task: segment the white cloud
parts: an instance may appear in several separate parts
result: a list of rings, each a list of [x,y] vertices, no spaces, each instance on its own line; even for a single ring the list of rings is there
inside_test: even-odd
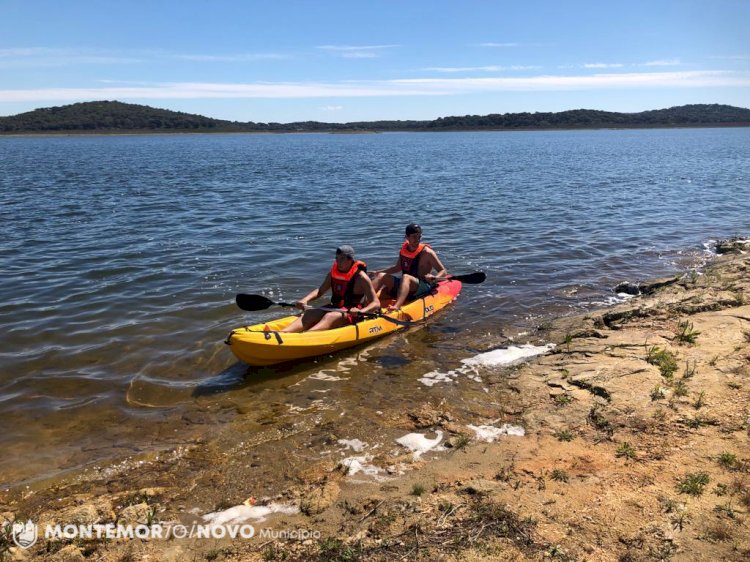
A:
[[[59,50],[37,47],[35,48],[12,48],[0,49],[0,57],[4,58],[9,57],[26,57],[52,54],[61,52]]]
[[[750,73],[725,71],[688,71],[684,72],[653,72],[555,76],[460,78],[421,78],[383,81],[351,81],[327,83],[304,82],[300,83],[166,83],[140,87],[132,86],[92,88],[57,88],[26,90],[0,90],[0,102],[57,101],[76,101],[110,99],[134,100],[139,99],[308,98],[385,97],[400,96],[451,95],[470,93],[514,91],[557,91],[678,87],[685,88],[726,87],[750,87]]]
[[[750,54],[742,54],[738,55],[715,56],[708,57],[712,59],[729,60],[736,60],[745,61],[750,60]]]
[[[400,47],[397,45],[366,45],[362,46],[342,45],[323,45],[315,48],[328,52],[333,55],[344,58],[357,59],[368,59],[379,58],[384,50]]]
[[[668,59],[666,60],[656,60],[643,63],[641,66],[650,67],[675,66],[679,66],[683,63],[678,59]]]
[[[181,60],[196,62],[248,62],[260,60],[275,60],[291,58],[287,55],[272,53],[233,53],[220,55],[198,54],[177,54],[160,51],[136,51],[126,55],[118,52],[70,48],[66,49],[60,48],[32,47],[34,48],[14,48],[0,49],[0,68],[51,67],[98,64],[132,64],[164,59]]]
[[[339,55],[344,58],[361,59],[368,59],[377,58],[380,56],[378,53],[370,51],[353,51],[349,52],[343,52]]]
[[[626,65],[619,63],[588,63],[582,65],[583,68],[592,69],[621,68]]]
[[[362,46],[340,45],[328,45],[318,46],[317,48],[322,50],[333,51],[355,51],[378,50],[393,48],[400,46],[398,45],[394,45],[376,45]]]
[[[259,60],[277,60],[291,58],[287,55],[271,53],[242,53],[240,54],[214,55],[188,54],[181,54],[173,55],[173,58],[184,60],[199,62],[249,62]]]
[[[420,70],[446,73],[465,72],[490,72],[513,71],[538,70],[543,67],[537,66],[511,65],[512,66],[498,66],[492,65],[490,66],[468,67],[429,67],[423,68]]]
[[[519,44],[511,42],[505,43],[486,42],[478,44],[480,47],[495,48],[510,48],[519,46]]]
[[[726,86],[745,87],[750,86],[750,73],[725,71],[689,71],[685,72],[618,73],[598,74],[580,76],[550,76],[446,79],[413,79],[392,81],[405,86],[428,88],[434,93],[450,93],[488,91],[543,91],[566,90],[587,90],[621,88],[666,87],[711,87]]]
[[[115,52],[99,51],[80,49],[62,49],[42,47],[32,47],[28,48],[12,48],[0,49],[0,68],[23,68],[56,67],[87,64],[132,64],[142,62],[141,57],[125,56]]]
[[[336,106],[330,105],[326,105],[328,106],[324,106],[320,107],[320,110],[327,112],[334,112],[339,111],[343,109],[343,106],[337,105]]]

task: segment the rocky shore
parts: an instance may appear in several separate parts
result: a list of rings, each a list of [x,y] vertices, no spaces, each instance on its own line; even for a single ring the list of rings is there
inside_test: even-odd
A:
[[[330,430],[323,439],[306,440],[305,427],[279,428],[259,442],[230,436],[161,453],[150,453],[112,466],[94,467],[32,488],[0,490],[0,560],[101,561],[172,560],[671,560],[749,560],[750,552],[750,239],[721,242],[718,256],[701,271],[647,283],[630,283],[618,289],[635,295],[619,306],[581,316],[561,318],[522,338],[530,344],[556,344],[548,353],[507,366],[476,366],[473,372],[481,381],[469,410],[444,400],[385,417],[384,426],[410,432],[407,439],[380,448],[339,438],[342,421],[327,420]],[[164,527],[195,524],[251,524],[256,534],[251,538],[121,538],[43,537],[47,525]],[[309,453],[306,458],[280,455],[279,465],[260,471],[254,461],[257,447],[278,447],[282,439]],[[22,549],[13,540],[12,523],[30,520],[37,524],[37,541]],[[345,462],[332,453],[351,451]]]

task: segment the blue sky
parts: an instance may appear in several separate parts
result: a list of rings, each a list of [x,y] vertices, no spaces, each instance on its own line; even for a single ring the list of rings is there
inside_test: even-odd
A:
[[[239,121],[282,122],[309,120],[338,122],[385,119],[430,119],[451,115],[549,111],[583,108],[630,112],[694,103],[723,103],[750,108],[750,0],[493,1],[489,0],[269,1],[180,0],[82,1],[0,0],[0,115],[10,115],[38,108],[94,100],[113,99]]]

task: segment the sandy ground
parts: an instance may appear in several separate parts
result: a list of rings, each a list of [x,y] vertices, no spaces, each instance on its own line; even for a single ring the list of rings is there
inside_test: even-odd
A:
[[[724,252],[700,273],[641,284],[641,294],[621,305],[587,315],[556,320],[528,338],[534,343],[556,342],[554,351],[512,366],[476,367],[480,381],[473,408],[457,411],[448,400],[424,404],[418,410],[386,416],[383,427],[418,434],[416,445],[440,445],[419,455],[398,446],[371,449],[339,440],[340,425],[331,424],[331,434],[318,442],[305,442],[303,428],[283,429],[259,442],[198,442],[175,451],[153,453],[116,465],[92,469],[32,488],[0,492],[0,521],[33,520],[42,529],[47,524],[140,524],[149,526],[208,521],[194,505],[212,505],[215,512],[253,526],[254,538],[132,539],[39,538],[29,549],[16,547],[8,523],[0,533],[0,559],[17,560],[431,560],[750,560],[750,242],[736,241],[719,249]],[[258,447],[279,448],[280,464],[259,475],[253,461]],[[336,447],[352,449],[347,463],[325,452]],[[281,449],[282,439],[310,455],[285,455]],[[281,510],[259,519],[261,508]]]

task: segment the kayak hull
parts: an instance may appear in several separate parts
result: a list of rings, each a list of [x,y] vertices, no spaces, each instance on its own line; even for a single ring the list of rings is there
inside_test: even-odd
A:
[[[226,341],[234,355],[240,360],[252,366],[266,366],[284,362],[314,357],[333,353],[354,346],[364,344],[405,328],[385,318],[377,318],[367,319],[353,325],[322,331],[295,333],[278,332],[298,316],[288,316],[269,322],[237,328],[230,333]],[[389,313],[386,315],[399,320],[420,321],[431,316],[449,304],[458,297],[461,289],[461,283],[455,280],[441,281],[431,293],[404,306],[401,311]]]

